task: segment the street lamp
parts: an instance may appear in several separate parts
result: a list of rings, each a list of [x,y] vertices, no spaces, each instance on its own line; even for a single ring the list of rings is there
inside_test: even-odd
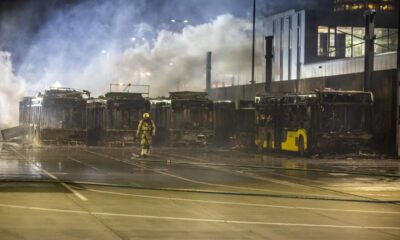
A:
[[[255,83],[254,74],[255,56],[255,26],[256,4],[256,0],[253,0],[253,20],[252,43],[252,62],[251,75],[251,79],[250,83],[253,84]]]
[[[185,19],[181,20],[183,19],[178,19],[172,18],[170,21],[170,22],[175,23],[188,24],[189,22],[189,20]]]

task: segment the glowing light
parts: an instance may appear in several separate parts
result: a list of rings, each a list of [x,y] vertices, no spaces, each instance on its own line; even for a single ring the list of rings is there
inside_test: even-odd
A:
[[[189,23],[189,20],[185,20],[187,19],[183,20],[184,23]]]
[[[136,40],[135,36],[134,38],[133,36],[131,39],[132,42],[135,42]]]
[[[62,86],[63,85],[59,82],[57,81],[54,83],[53,84],[51,87],[56,88],[61,88]]]
[[[171,22],[174,23],[177,21],[175,19],[171,19]]]

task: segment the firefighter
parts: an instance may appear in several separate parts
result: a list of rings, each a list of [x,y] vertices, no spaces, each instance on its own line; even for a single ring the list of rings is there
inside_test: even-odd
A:
[[[149,156],[150,152],[150,148],[152,141],[152,137],[154,137],[155,136],[156,128],[154,121],[150,118],[150,114],[148,113],[143,113],[143,118],[139,123],[136,134],[136,137],[141,139],[141,154],[139,154],[143,157],[145,157]]]

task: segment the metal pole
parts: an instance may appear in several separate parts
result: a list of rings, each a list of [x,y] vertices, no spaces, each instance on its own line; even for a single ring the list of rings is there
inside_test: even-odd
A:
[[[267,94],[271,92],[272,76],[272,71],[273,51],[273,36],[266,36],[265,39],[265,50],[266,48],[265,55],[265,75],[265,93]]]
[[[256,0],[253,0],[253,27],[252,44],[252,60],[251,79],[250,83],[253,84],[255,83],[254,74],[255,56],[255,24],[256,6]]]
[[[396,132],[396,148],[397,156],[400,157],[400,112],[399,114],[400,106],[400,88],[399,90],[400,82],[400,4],[397,4],[398,18],[398,27],[397,25],[398,30],[397,35],[398,33],[397,50],[397,80],[395,85],[397,94],[395,95],[396,99],[395,106],[394,112],[395,111],[394,115],[396,116],[396,122],[395,120],[396,128],[395,126]]]
[[[366,23],[365,28],[365,51],[364,78],[364,91],[371,91],[371,86],[372,74],[374,66],[374,43],[375,37],[374,30],[375,22],[374,24],[375,18],[375,14],[376,14],[375,10],[369,10],[364,13]]]
[[[211,64],[212,58],[212,52],[207,52],[206,67],[206,91],[209,95],[210,94],[211,88],[211,76],[212,62]]]

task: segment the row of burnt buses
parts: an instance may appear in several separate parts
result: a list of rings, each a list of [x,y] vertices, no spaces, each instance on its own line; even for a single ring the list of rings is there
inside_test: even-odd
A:
[[[141,93],[123,92],[110,92],[99,98],[91,98],[89,92],[73,89],[58,88],[48,90],[36,97],[25,97],[20,103],[20,125],[29,128],[29,139],[38,141],[42,144],[56,145],[65,144],[83,144],[93,146],[124,146],[136,144],[135,131],[143,113],[149,111],[157,126],[157,133],[154,144],[174,146],[198,144],[208,146],[226,144],[242,147],[256,147],[260,150],[277,150],[297,152],[301,154],[356,149],[366,145],[371,138],[370,129],[370,119],[373,97],[370,92],[323,90],[316,91],[306,94],[286,94],[258,96],[254,101],[211,101],[204,92],[171,92],[169,98],[158,98],[154,99],[144,98]]]

